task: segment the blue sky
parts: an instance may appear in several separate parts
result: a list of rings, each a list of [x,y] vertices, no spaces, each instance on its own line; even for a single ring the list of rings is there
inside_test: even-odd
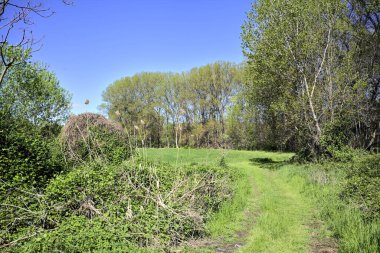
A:
[[[108,85],[117,79],[137,73],[150,71],[173,72],[186,71],[193,67],[200,66],[220,60],[232,61],[237,63],[243,60],[240,37],[241,27],[245,19],[246,13],[250,8],[250,0],[110,0],[106,1],[96,0],[75,0],[74,6],[65,6],[58,0],[46,1],[57,14],[47,19],[36,19],[33,29],[34,37],[42,39],[42,49],[34,53],[33,60],[44,62],[56,73],[61,85],[72,94],[73,113],[79,113],[87,111],[98,112],[97,106],[102,103],[101,95]],[[90,105],[85,108],[84,103],[85,99],[90,99]]]

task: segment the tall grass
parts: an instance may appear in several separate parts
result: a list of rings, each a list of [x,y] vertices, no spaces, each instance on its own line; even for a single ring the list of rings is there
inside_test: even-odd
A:
[[[310,165],[304,166],[298,165],[289,165],[283,168],[282,173],[289,178],[299,177],[306,182],[303,187],[304,195],[309,196],[318,209],[317,218],[325,222],[326,228],[325,234],[333,236],[337,238],[339,242],[339,253],[376,253],[380,252],[380,219],[367,219],[363,213],[354,205],[343,200],[340,196],[344,183],[344,166],[340,165],[338,169],[336,164],[331,163],[322,166],[318,165]]]

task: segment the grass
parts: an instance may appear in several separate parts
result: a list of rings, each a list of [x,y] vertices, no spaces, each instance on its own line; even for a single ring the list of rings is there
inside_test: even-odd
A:
[[[299,193],[302,186],[301,180],[292,180],[287,182],[284,177],[275,172],[256,167],[253,171],[255,182],[258,186],[261,192],[261,197],[257,200],[261,214],[257,219],[256,224],[251,231],[251,235],[246,246],[239,251],[242,252],[308,252],[309,242],[310,240],[308,222],[311,218],[312,212],[312,207],[309,200]]]
[[[234,190],[235,194],[233,198],[224,204],[219,212],[215,214],[207,224],[207,228],[213,238],[221,237],[228,242],[239,240],[236,237],[239,232],[244,230],[244,222],[247,221],[247,212],[244,210],[251,210],[254,212],[257,208],[255,201],[256,196],[255,195],[256,193],[252,186],[253,179],[251,174],[246,170],[243,169],[239,172],[241,173],[237,179],[234,186]]]
[[[281,162],[289,159],[293,155],[289,153],[274,153],[258,151],[234,151],[199,149],[148,149],[146,155],[150,158],[176,164],[205,163],[217,163],[223,155],[227,164],[240,175],[235,185],[236,193],[234,198],[226,203],[207,225],[212,238],[220,237],[232,241],[236,240],[236,234],[247,234],[245,246],[240,248],[240,252],[308,252],[309,234],[307,223],[312,213],[310,202],[299,192],[303,184],[298,180],[286,181],[277,171],[260,168],[256,163],[264,159],[266,164]]]
[[[188,149],[182,148],[178,149],[174,148],[151,148],[149,149],[140,150],[140,152],[145,154],[150,160],[157,160],[169,163],[173,165],[182,165],[194,163],[211,164],[218,163],[220,159],[224,156],[228,164],[233,167],[247,162],[251,159],[263,159],[267,158],[275,162],[279,162],[287,160],[291,158],[295,154],[291,153],[278,153],[262,151],[243,151],[235,150],[213,149]]]
[[[289,165],[282,168],[283,172],[288,174],[288,177],[300,177],[305,182],[304,191],[304,195],[310,196],[314,203],[318,205],[318,211],[316,214],[317,218],[324,221],[328,229],[323,230],[328,233],[324,236],[333,236],[339,239],[339,253],[378,253],[380,249],[380,220],[368,220],[364,217],[363,213],[352,205],[346,203],[339,197],[344,180],[344,171],[340,168],[329,169],[329,167],[334,167],[334,162],[321,167],[313,165]]]
[[[167,162],[175,165],[196,164],[218,164],[223,156],[230,169],[236,171],[237,179],[234,183],[235,191],[234,198],[226,202],[218,213],[214,215],[206,225],[212,239],[222,238],[226,245],[230,242],[243,242],[240,237],[244,237],[244,242],[237,252],[263,252],[267,253],[276,252],[321,252],[339,248],[339,253],[379,253],[380,241],[380,221],[366,221],[361,212],[353,206],[344,202],[340,197],[341,186],[344,181],[344,171],[336,169],[327,170],[322,166],[312,164],[304,165],[291,164],[286,162],[294,155],[290,153],[275,153],[259,151],[244,151],[197,149],[146,149],[145,154],[149,159]],[[188,252],[215,252],[212,247],[199,249],[189,249]],[[332,236],[339,240],[338,246]]]

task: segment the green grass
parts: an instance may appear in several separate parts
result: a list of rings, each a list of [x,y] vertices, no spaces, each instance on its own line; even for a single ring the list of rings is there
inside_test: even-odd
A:
[[[275,164],[289,159],[293,154],[287,153],[274,153],[258,151],[241,151],[198,149],[150,149],[146,151],[148,159],[160,160],[174,164],[209,163],[216,164],[224,156],[227,164],[240,175],[235,185],[235,197],[226,203],[223,207],[211,220],[207,225],[212,237],[220,237],[232,241],[236,239],[236,233],[243,230],[248,234],[246,245],[240,249],[240,252],[307,252],[309,243],[309,233],[307,223],[312,213],[312,208],[307,198],[301,194],[302,182],[298,180],[286,181],[286,177],[284,177],[274,170],[263,169],[257,166],[257,161]]]
[[[143,153],[148,159],[166,162],[176,165],[195,164],[218,164],[223,156],[230,169],[234,171],[237,179],[234,183],[235,196],[225,203],[219,212],[212,217],[207,224],[207,228],[212,238],[221,238],[227,242],[238,241],[242,231],[247,234],[244,245],[236,252],[263,252],[267,253],[282,252],[297,253],[310,252],[311,240],[322,240],[333,236],[339,239],[339,253],[375,253],[379,252],[380,239],[380,224],[379,220],[371,221],[366,221],[360,211],[353,206],[344,202],[339,196],[344,178],[344,170],[338,169],[325,170],[326,167],[313,164],[303,165],[284,163],[294,155],[290,153],[275,153],[259,151],[243,151],[204,149],[144,149]],[[197,249],[190,249],[185,252],[215,252],[210,248]],[[318,228],[310,225],[315,221],[320,222]]]
[[[339,239],[339,253],[378,253],[380,249],[380,220],[367,220],[364,216],[362,212],[353,205],[345,203],[339,196],[341,192],[341,188],[344,183],[344,168],[341,168],[341,164],[337,169],[335,163],[327,163],[322,166],[312,165],[289,165],[282,168],[283,172],[288,174],[287,177],[293,178],[298,177],[305,181],[304,190],[304,194],[310,197],[315,205],[318,205],[318,211],[316,215],[318,219],[323,220],[327,228],[323,232],[327,232],[326,236],[333,236]]]
[[[224,240],[231,241],[237,240],[236,236],[238,232],[243,230],[244,222],[247,218],[244,211],[248,209],[251,210],[257,210],[257,207],[255,201],[253,201],[255,198],[255,192],[252,187],[252,183],[253,179],[251,174],[246,170],[242,169],[235,183],[234,188],[234,197],[230,200],[224,204],[219,212],[215,214],[207,224],[207,229],[210,233],[213,238],[222,237]]]
[[[218,164],[223,155],[227,163],[230,167],[230,169],[235,171],[236,179],[233,187],[235,194],[233,198],[225,203],[219,212],[214,215],[207,224],[207,229],[213,238],[217,238],[222,237],[224,240],[231,241],[235,240],[237,232],[243,229],[245,218],[244,210],[249,209],[256,209],[255,194],[252,187],[253,181],[251,170],[248,166],[242,166],[242,161],[249,161],[250,159],[264,157],[275,157],[278,161],[287,159],[293,154],[277,154],[257,151],[257,152],[214,149],[166,149],[154,149],[140,150],[151,160],[160,161],[169,163],[173,165],[202,164]]]
[[[178,149],[174,148],[153,148],[149,149],[140,149],[140,153],[142,153],[150,160],[154,160],[161,161],[169,163],[173,165],[181,165],[195,163],[209,164],[213,164],[218,163],[222,156],[224,155],[227,163],[231,166],[235,167],[238,165],[247,163],[250,159],[261,158],[268,158],[276,162],[284,161],[289,159],[295,154],[291,153],[278,153],[262,151],[243,151],[235,150],[213,149],[186,149],[182,148]]]
[[[308,252],[309,242],[310,241],[308,223],[312,215],[312,207],[309,200],[299,192],[302,187],[302,182],[298,180],[285,181],[287,179],[280,174],[275,172],[256,167],[253,172],[256,183],[261,192],[261,196],[257,199],[261,215],[256,219],[256,224],[253,228],[247,244],[240,252]]]

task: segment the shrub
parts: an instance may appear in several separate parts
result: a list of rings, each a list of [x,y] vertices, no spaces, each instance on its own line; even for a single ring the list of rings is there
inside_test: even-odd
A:
[[[16,187],[23,187],[27,188],[34,187],[43,187],[47,182],[51,178],[57,173],[64,169],[62,157],[59,155],[58,146],[53,137],[49,136],[45,137],[41,134],[41,129],[25,121],[1,117],[0,120],[0,178],[4,181],[0,183],[0,189],[4,189],[4,183]]]
[[[205,166],[194,166],[175,168],[165,164],[157,164],[147,163],[141,160],[135,160],[117,164],[104,164],[98,161],[81,165],[65,174],[60,175],[50,182],[43,195],[39,195],[40,199],[34,203],[35,208],[32,212],[42,214],[24,224],[16,223],[18,227],[8,227],[0,236],[5,243],[26,237],[32,233],[39,233],[28,242],[22,242],[12,249],[16,252],[53,252],[57,251],[70,252],[132,252],[138,247],[142,247],[147,251],[154,248],[154,252],[166,249],[191,237],[198,237],[205,234],[205,222],[213,211],[218,210],[224,200],[230,197],[231,193],[230,188],[231,178],[224,169]],[[23,210],[13,209],[11,217],[0,225],[12,224],[12,220],[23,216]]]
[[[36,238],[16,250],[16,251],[21,253],[42,252],[94,252],[103,253],[101,252],[125,253],[134,252],[139,253],[158,252],[156,249],[155,251],[141,248],[128,241],[135,236],[128,233],[128,228],[131,224],[119,224],[116,226],[105,219],[101,217],[95,217],[90,220],[83,216],[72,216],[61,222],[59,229],[52,231],[46,231],[42,233]]]
[[[350,166],[347,172],[347,176],[346,178],[347,182],[343,190],[342,195],[346,200],[352,202],[357,206],[370,218],[380,218],[380,155],[370,155],[362,158],[357,161]]]
[[[129,144],[129,141],[126,134],[121,126],[114,122],[109,121],[102,115],[91,113],[85,113],[75,116],[71,116],[63,129],[61,136],[61,140],[64,152],[69,161],[76,163],[93,160],[99,158],[108,162],[119,163],[131,156],[132,148]]]

